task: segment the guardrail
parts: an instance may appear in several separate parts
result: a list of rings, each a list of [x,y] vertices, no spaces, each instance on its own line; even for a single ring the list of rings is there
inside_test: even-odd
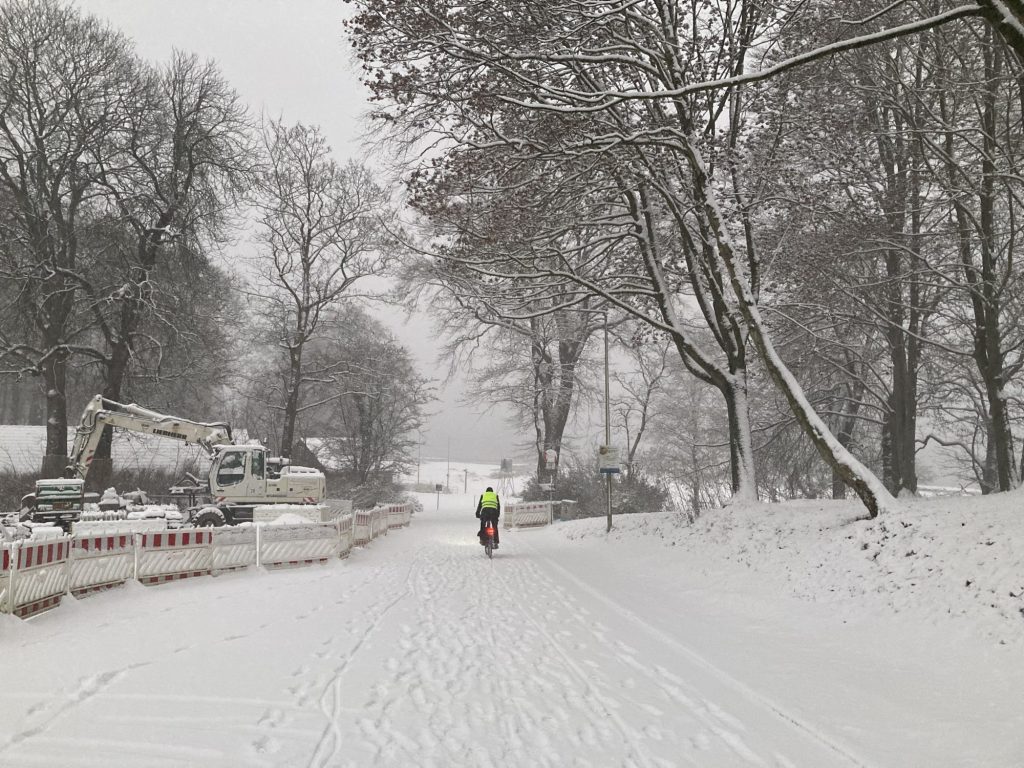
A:
[[[354,545],[365,545],[391,528],[408,526],[412,511],[412,504],[394,504],[355,514],[345,514],[329,523],[243,525],[235,527],[138,531],[137,521],[104,522],[81,526],[73,534],[0,542],[0,611],[26,618],[58,606],[65,594],[81,597],[134,580],[151,585],[256,566],[270,570],[319,563],[348,557]]]

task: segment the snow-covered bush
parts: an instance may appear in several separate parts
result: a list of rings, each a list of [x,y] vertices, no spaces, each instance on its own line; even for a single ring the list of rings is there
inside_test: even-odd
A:
[[[571,500],[577,502],[574,517],[592,517],[606,514],[606,483],[603,476],[599,475],[593,467],[570,461],[561,467],[552,492],[541,489],[536,477],[530,478],[523,491],[523,501],[543,501],[552,498],[558,500]],[[613,513],[618,514],[641,512],[658,512],[667,508],[669,501],[669,492],[657,483],[639,475],[635,475],[631,478],[625,477],[613,479],[612,498]]]

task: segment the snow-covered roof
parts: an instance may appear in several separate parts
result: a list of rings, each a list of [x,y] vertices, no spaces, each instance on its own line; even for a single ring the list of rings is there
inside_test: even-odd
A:
[[[183,470],[206,455],[203,449],[194,445],[186,445],[177,440],[169,440],[158,436],[133,433],[115,430],[112,452],[115,468],[148,469],[158,469],[174,472]],[[40,470],[46,442],[46,430],[45,426],[0,425],[0,472],[36,473]],[[70,447],[74,437],[74,429],[68,428],[68,443]]]

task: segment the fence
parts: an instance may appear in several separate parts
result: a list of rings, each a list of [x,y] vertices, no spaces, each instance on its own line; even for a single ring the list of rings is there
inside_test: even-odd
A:
[[[507,505],[504,514],[504,525],[505,529],[531,527],[538,527],[550,524],[552,520],[554,502],[524,502]]]
[[[0,611],[26,618],[59,605],[65,593],[80,597],[134,580],[150,585],[255,566],[273,569],[316,563],[347,557],[361,536],[366,535],[364,546],[393,527],[408,526],[412,511],[412,504],[395,504],[354,514],[345,514],[331,522],[281,525],[246,525],[235,527],[165,530],[137,530],[132,521],[107,522],[81,526],[71,536],[60,535],[16,541],[0,541]]]

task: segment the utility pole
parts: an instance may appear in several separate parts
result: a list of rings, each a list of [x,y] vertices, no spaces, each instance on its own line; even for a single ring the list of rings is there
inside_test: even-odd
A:
[[[468,468],[464,468],[464,494],[469,492],[468,491]]]
[[[611,444],[610,417],[610,386],[609,363],[609,341],[608,314],[606,309],[604,315],[604,384],[605,390],[604,394],[605,402],[605,446],[609,451]],[[612,478],[611,473],[606,473],[607,533],[612,529]]]
[[[450,464],[450,457],[451,439],[449,435],[448,439],[447,462],[446,475],[445,492],[448,493],[450,486],[450,473],[451,469]]]

